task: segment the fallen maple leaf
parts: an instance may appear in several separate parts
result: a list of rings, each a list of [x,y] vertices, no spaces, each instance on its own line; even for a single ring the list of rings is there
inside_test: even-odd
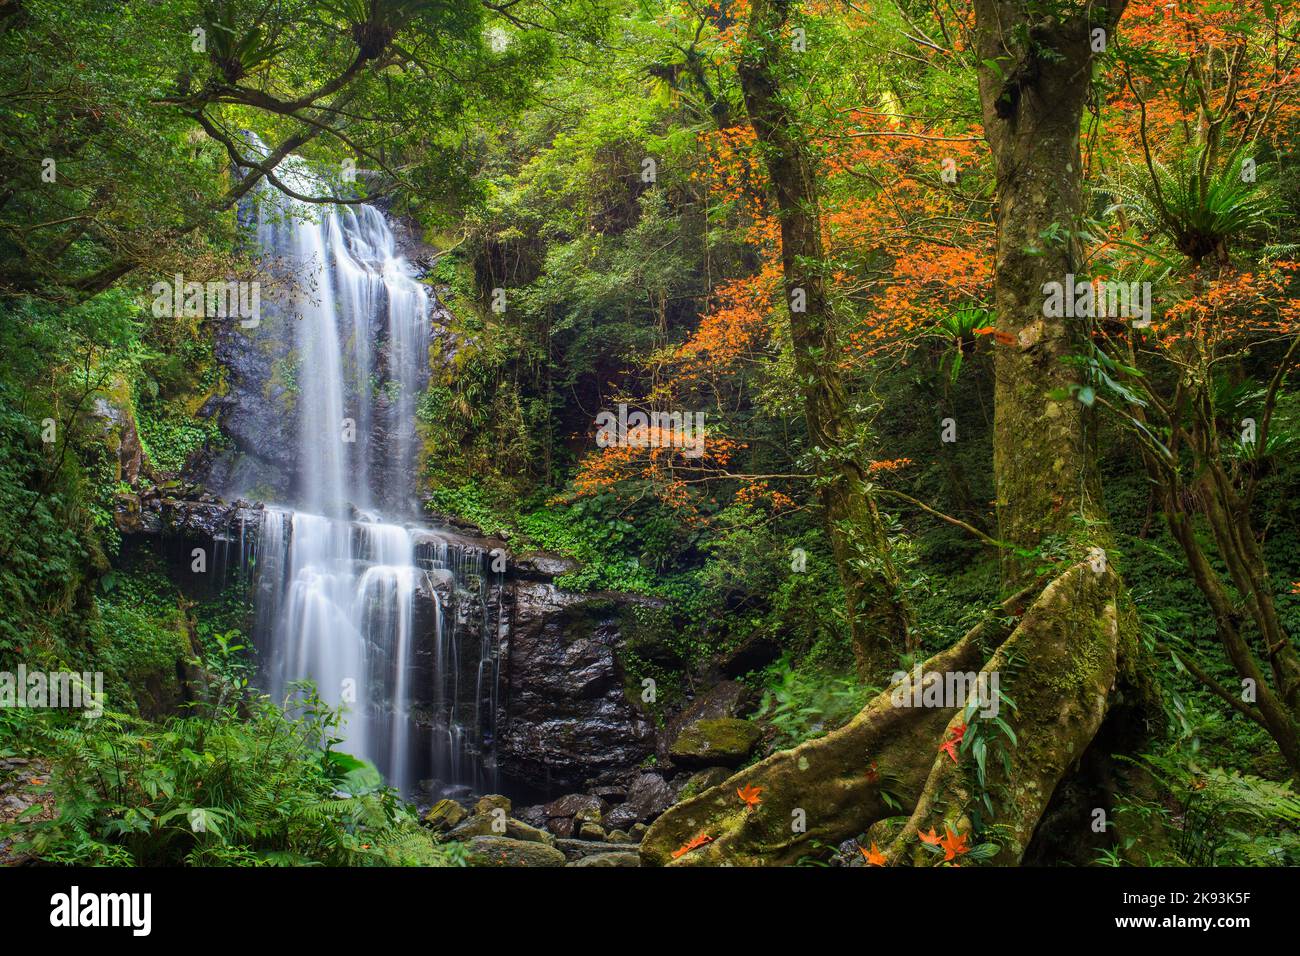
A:
[[[757,808],[761,802],[760,796],[763,788],[750,785],[746,785],[745,787],[737,789],[737,793],[741,800],[752,810]]]
[[[714,839],[707,834],[701,833],[689,841],[680,848],[672,853],[672,858],[676,859],[710,842]]]
[[[870,851],[859,846],[859,849],[865,858],[868,865],[879,866],[883,866],[887,863],[887,859],[884,854],[879,851],[877,844],[873,841]]]
[[[957,746],[962,742],[965,733],[967,729],[967,724],[961,723],[951,729],[952,736],[940,745],[940,751],[945,752],[950,756],[954,763],[958,762],[956,750]]]
[[[940,845],[941,839],[932,826],[928,833],[918,830],[918,837],[922,843],[933,845]]]
[[[866,775],[867,782],[875,784],[874,783],[878,782],[880,776],[878,770],[876,761],[872,761]]]
[[[959,856],[970,852],[970,848],[966,846],[966,835],[955,833],[945,824],[945,837],[937,843],[945,850],[945,861],[953,861]]]

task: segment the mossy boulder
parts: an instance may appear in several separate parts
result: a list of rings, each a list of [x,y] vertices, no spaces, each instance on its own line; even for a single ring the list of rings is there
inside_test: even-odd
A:
[[[673,744],[670,753],[673,760],[683,766],[694,767],[724,766],[733,768],[739,766],[753,751],[761,736],[761,731],[755,723],[735,718],[718,718],[698,721],[685,728]]]
[[[462,822],[468,815],[468,811],[454,800],[444,799],[436,803],[426,814],[424,818],[425,823],[437,830],[450,830]]]
[[[490,794],[480,798],[475,805],[474,814],[490,815],[494,809],[502,809],[507,816],[512,812],[512,801],[507,797],[496,794]]]
[[[578,830],[578,838],[583,840],[600,841],[605,841],[607,838],[607,834],[604,828],[597,823],[583,823]]]
[[[511,838],[529,842],[538,842],[553,846],[556,838],[550,833],[519,820],[513,818],[506,820],[506,835]]]
[[[585,856],[567,865],[575,867],[637,867],[641,866],[639,853],[628,851],[618,852],[598,853]]]
[[[467,848],[470,865],[482,867],[509,867],[513,866],[540,867],[564,866],[567,861],[564,853],[544,843],[520,840],[499,836],[476,836],[469,841]]]

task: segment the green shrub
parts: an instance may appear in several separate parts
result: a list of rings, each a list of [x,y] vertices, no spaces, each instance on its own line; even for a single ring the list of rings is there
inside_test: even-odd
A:
[[[18,821],[5,828],[19,851],[46,862],[82,865],[448,865],[462,862],[459,846],[439,846],[392,790],[384,789],[376,769],[331,748],[338,716],[312,696],[300,717],[291,717],[265,699],[223,704],[210,711],[154,724],[120,714],[107,714],[94,722],[49,719],[25,727],[27,743],[52,762],[49,785],[58,811],[50,821]]]

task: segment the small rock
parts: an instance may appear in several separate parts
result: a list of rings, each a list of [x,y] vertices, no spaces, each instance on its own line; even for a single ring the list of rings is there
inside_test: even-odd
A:
[[[661,774],[653,772],[642,772],[629,783],[627,801],[613,809],[604,817],[603,825],[608,829],[629,829],[633,824],[649,822],[674,803],[674,792]]]
[[[505,836],[499,830],[493,828],[494,819],[489,815],[475,814],[452,829],[447,835],[448,839],[462,841],[481,836]]]
[[[545,807],[539,804],[526,807],[518,807],[513,811],[516,818],[534,827],[545,828],[549,816],[545,811]]]
[[[574,820],[570,817],[557,817],[546,820],[546,829],[559,838],[570,838],[574,835],[575,827]]]
[[[502,809],[508,817],[512,810],[512,803],[510,799],[502,795],[485,795],[479,799],[474,808],[474,813],[490,815],[494,809]]]
[[[648,830],[648,826],[643,823],[637,823],[631,827],[629,833],[632,841],[638,843],[640,842]]]
[[[641,866],[639,853],[633,852],[609,852],[607,853],[598,853],[583,857],[566,865],[578,867],[637,867]]]
[[[623,843],[633,842],[630,834],[624,831],[616,829],[606,834],[606,842]]]
[[[549,581],[555,577],[577,570],[580,566],[574,559],[548,552],[537,551],[528,554],[516,556],[512,563],[511,568],[517,576],[535,580]]]
[[[539,842],[549,845],[554,845],[556,837],[544,830],[537,828],[516,819],[509,819],[506,823],[506,835],[514,839],[532,842]]]
[[[606,831],[598,823],[586,822],[579,827],[578,834],[578,839],[597,841],[606,841]]]
[[[477,836],[469,841],[467,851],[471,865],[482,867],[501,867],[514,866],[537,867],[562,866],[567,862],[564,853],[543,843],[519,840],[498,836]]]
[[[443,799],[431,807],[424,817],[424,822],[437,830],[443,831],[452,829],[463,821],[468,815],[468,811],[455,801],[448,799]]]
[[[835,853],[831,858],[830,862],[832,866],[847,867],[863,867],[867,865],[859,843],[856,839],[848,839],[839,844]]]
[[[582,810],[595,809],[598,817],[606,808],[603,801],[598,796],[578,793],[574,793],[559,798],[545,805],[544,809],[548,818],[561,817],[574,817]]]

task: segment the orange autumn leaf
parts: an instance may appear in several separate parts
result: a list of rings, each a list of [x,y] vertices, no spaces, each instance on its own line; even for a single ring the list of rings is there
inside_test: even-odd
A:
[[[710,842],[714,839],[707,834],[701,833],[689,841],[680,848],[672,853],[672,858],[676,859]]]
[[[752,810],[757,808],[761,802],[760,796],[763,788],[750,785],[746,785],[745,787],[737,789],[737,793],[741,800]]]
[[[932,845],[940,845],[941,839],[932,826],[928,832],[918,830],[918,837],[922,843]]]
[[[967,835],[954,833],[950,828],[945,825],[945,837],[937,843],[945,852],[945,861],[953,861],[959,856],[970,852],[970,848],[966,846]]]
[[[907,466],[913,464],[913,460],[909,458],[898,458],[900,459],[873,461],[869,462],[867,466],[869,473],[875,474],[880,472],[897,470]]]
[[[968,725],[960,723],[951,729],[952,736],[941,744],[939,750],[948,754],[954,763],[958,762],[956,748],[962,741]]]
[[[868,865],[879,866],[883,866],[887,863],[887,859],[884,854],[880,852],[877,844],[873,841],[870,851],[859,846],[859,850],[863,855]]]
[[[1015,336],[1008,332],[1002,331],[990,326],[991,327],[984,327],[973,330],[975,335],[991,335],[999,344],[1008,345],[1013,345],[1017,342]]]

